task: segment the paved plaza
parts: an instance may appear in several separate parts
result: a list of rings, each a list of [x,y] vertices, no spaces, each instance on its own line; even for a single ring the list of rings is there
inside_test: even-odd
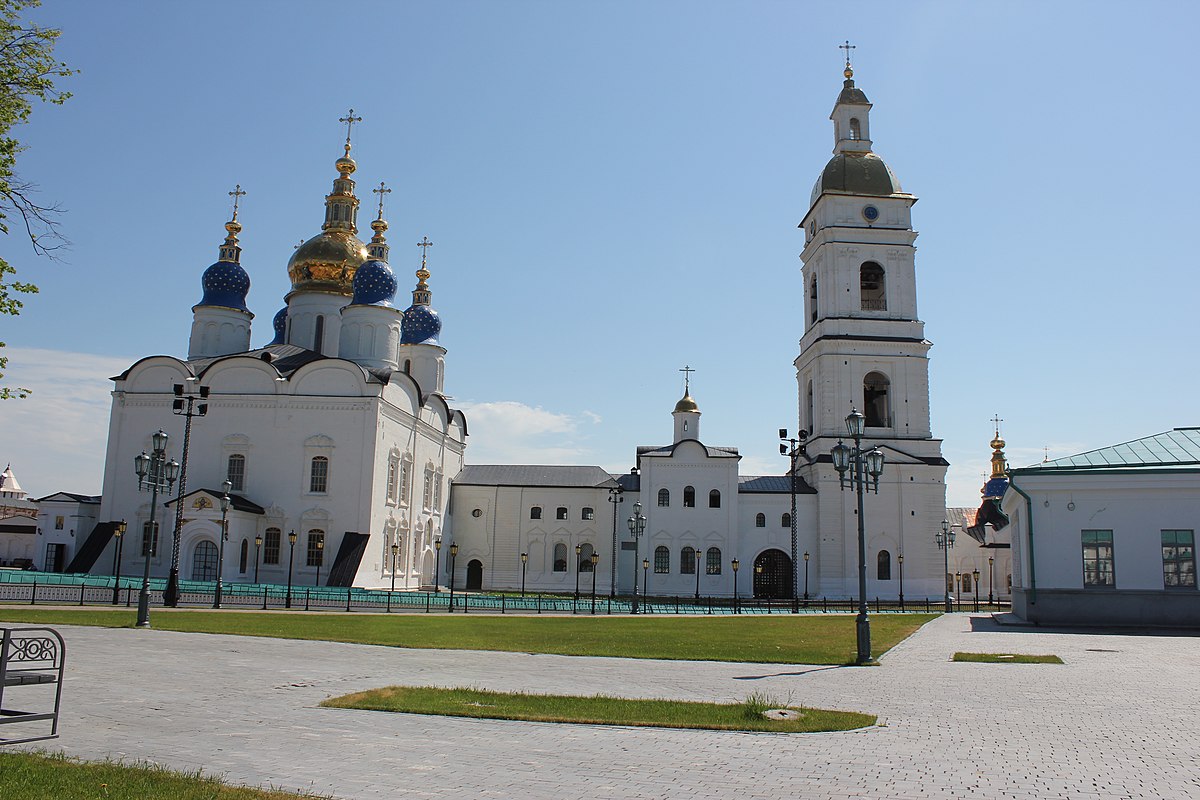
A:
[[[62,738],[43,744],[86,759],[124,758],[216,773],[233,782],[311,791],[340,798],[920,798],[1200,798],[1200,724],[1197,720],[1200,640],[1191,636],[1060,633],[997,626],[989,617],[958,614],[939,617],[883,657],[881,667],[857,668],[630,660],[466,651],[426,650],[139,630],[61,627],[69,647]],[[761,690],[793,703],[878,714],[879,726],[852,732],[782,735],[474,720],[318,708],[326,697],[392,684],[422,684],[540,692],[736,701]],[[1065,666],[950,663],[948,658],[954,651],[1057,653]]]

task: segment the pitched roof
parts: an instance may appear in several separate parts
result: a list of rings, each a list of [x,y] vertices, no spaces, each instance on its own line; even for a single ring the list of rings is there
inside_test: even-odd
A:
[[[40,503],[54,501],[62,501],[75,502],[87,504],[97,504],[101,502],[101,496],[95,496],[61,491],[36,499]]]
[[[608,472],[597,466],[514,465],[471,465],[465,467],[452,482],[456,485],[567,487],[595,488],[615,486],[616,482]]]
[[[261,515],[265,514],[266,509],[241,495],[230,493],[230,505],[233,510],[246,512]],[[199,494],[206,494],[219,501],[224,493],[220,490],[205,488],[199,488],[189,492],[183,498],[185,505],[188,499]],[[177,502],[178,498],[172,498],[163,504],[169,506]]]
[[[782,476],[738,476],[738,493],[764,493],[791,494],[791,482],[788,475]],[[796,494],[816,494],[816,490],[809,485],[803,478],[797,476],[796,483]]]
[[[1151,469],[1200,469],[1200,427],[1185,427],[1147,437],[1017,469],[1013,473],[1024,474],[1111,469],[1128,470]]]

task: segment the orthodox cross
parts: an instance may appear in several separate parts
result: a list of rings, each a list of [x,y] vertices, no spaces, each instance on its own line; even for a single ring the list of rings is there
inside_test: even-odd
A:
[[[379,198],[378,219],[383,219],[383,215],[384,195],[392,192],[391,189],[386,188],[385,184],[382,180],[378,188],[370,190],[374,193],[379,194]]]
[[[235,186],[235,190],[228,193],[234,199],[232,220],[236,220],[239,206],[239,201],[241,196],[245,196],[247,193],[240,189],[240,184]]]
[[[691,369],[689,365],[685,365],[685,368],[678,370],[685,374],[685,395],[690,394],[690,373],[697,370]]]
[[[1049,461],[1048,454],[1048,447],[1044,447],[1044,456],[1043,463],[1047,462]]]
[[[839,45],[838,48],[845,50],[846,67],[851,68],[851,50],[856,48],[856,46],[850,44],[848,40],[846,40],[843,45]]]
[[[1000,423],[1005,421],[997,415],[991,420],[994,424],[997,438],[999,435],[999,427]]]
[[[416,244],[423,249],[422,258],[422,268],[424,268],[426,262],[427,248],[435,244],[428,240],[427,236],[423,236],[423,241]]]
[[[347,124],[347,133],[346,146],[348,151],[350,146],[351,138],[352,125],[358,122],[361,122],[363,118],[361,116],[357,117],[354,116],[354,111],[351,107],[347,116],[339,119],[338,121]]]

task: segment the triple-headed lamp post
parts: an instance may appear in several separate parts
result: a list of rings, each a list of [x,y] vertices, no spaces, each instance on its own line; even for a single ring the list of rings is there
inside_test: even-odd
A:
[[[228,539],[227,517],[231,501],[229,493],[232,488],[231,480],[225,480],[222,486],[223,492],[220,503],[222,513],[220,534],[217,577],[213,608],[221,608],[223,592],[223,559],[225,543]]]
[[[870,625],[868,615],[864,504],[864,493],[871,491],[878,493],[878,482],[883,470],[884,453],[876,447],[864,451],[862,440],[865,429],[865,417],[855,409],[846,418],[847,431],[854,443],[853,449],[840,442],[832,448],[831,454],[843,490],[849,485],[856,490],[857,498],[858,558],[859,588],[859,612],[856,618],[857,656],[856,663],[863,664],[871,661]]]
[[[638,562],[640,539],[644,532],[647,519],[641,512],[642,507],[640,501],[634,503],[633,514],[628,519],[628,527],[635,544],[633,593],[631,613],[636,615],[639,611],[638,592],[638,584],[636,573]]]
[[[127,523],[123,520],[115,525],[113,534],[117,541],[114,554],[114,583],[112,605],[119,605],[119,593],[121,573],[121,559],[123,547],[123,538],[127,528]]]
[[[948,521],[943,520],[941,530],[935,533],[935,540],[939,548],[944,553],[944,574],[949,576],[948,563],[949,550],[954,547],[955,535],[953,528]],[[945,602],[944,607],[945,613],[951,613],[953,609],[951,595],[953,587],[943,587],[945,594]]]
[[[145,559],[143,582],[139,595],[136,627],[150,628],[149,605],[149,585],[150,559],[157,551],[158,538],[155,517],[159,491],[169,492],[179,475],[180,465],[175,460],[167,461],[165,450],[170,437],[161,429],[152,436],[152,454],[144,452],[135,457],[135,471],[139,480],[139,489],[152,491],[152,499],[148,524],[143,537],[143,547]]]

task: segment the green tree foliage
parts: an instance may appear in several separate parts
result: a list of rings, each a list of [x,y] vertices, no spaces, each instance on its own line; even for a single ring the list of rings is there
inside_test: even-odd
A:
[[[54,251],[64,245],[56,224],[57,207],[41,205],[33,199],[33,184],[18,177],[16,170],[17,156],[23,148],[13,133],[14,127],[28,120],[35,101],[63,104],[71,95],[56,88],[55,79],[71,76],[75,72],[53,58],[53,48],[62,31],[38,26],[21,20],[21,13],[40,4],[40,0],[0,0],[0,232],[7,234],[17,221],[30,242],[35,255],[53,257]],[[38,293],[35,284],[16,280],[16,269],[6,258],[0,257],[0,315],[18,315],[23,307],[21,295]],[[28,389],[0,387],[0,399],[28,396]],[[0,370],[7,368],[7,358],[0,355]]]

